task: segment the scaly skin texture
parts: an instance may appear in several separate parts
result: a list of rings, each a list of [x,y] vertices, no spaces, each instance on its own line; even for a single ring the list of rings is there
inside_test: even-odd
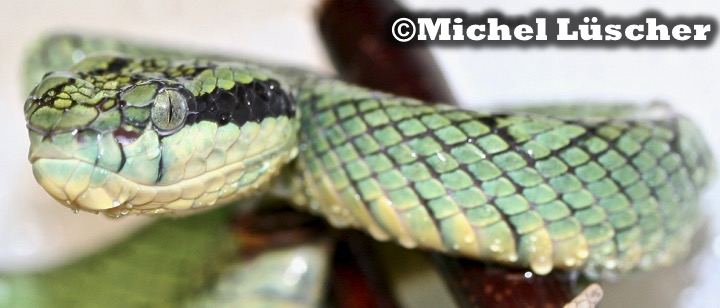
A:
[[[297,127],[294,108],[278,82],[267,78],[264,70],[250,65],[217,63],[206,61],[185,61],[129,59],[115,56],[98,56],[87,58],[73,66],[69,72],[47,74],[30,95],[25,108],[31,142],[30,159],[36,179],[57,200],[72,208],[117,214],[178,211],[189,210],[238,199],[255,190],[278,172],[283,165],[295,157]]]
[[[426,106],[417,101],[377,92],[295,70],[199,57],[197,61],[179,53],[161,52],[159,58],[141,47],[123,45],[124,56],[92,56],[73,65],[69,73],[47,74],[29,97],[25,110],[32,143],[30,157],[37,180],[55,198],[70,208],[114,214],[192,211],[257,192],[282,168],[292,179],[292,199],[298,206],[323,215],[335,226],[363,229],[379,240],[393,240],[405,246],[423,248],[476,259],[532,268],[539,275],[555,268],[581,268],[594,277],[667,263],[681,257],[696,226],[697,197],[709,179],[713,161],[704,140],[692,123],[661,105],[644,109],[631,107],[565,108],[534,114],[522,112],[480,113],[447,106]],[[102,50],[103,40],[52,38],[44,49],[72,49]]]
[[[0,307],[177,307],[202,295],[215,278],[233,261],[237,243],[227,231],[228,211],[220,209],[215,211],[180,219],[163,219],[133,235],[133,240],[125,241],[91,257],[81,259],[59,269],[28,275],[4,275],[0,277],[5,291],[0,297]]]
[[[301,139],[305,145],[299,156],[306,193],[298,202],[323,215],[336,226],[362,228],[379,240],[392,239],[407,247],[420,247],[482,260],[529,266],[537,273],[544,274],[554,267],[581,268],[594,277],[607,272],[625,272],[639,267],[648,268],[674,260],[685,251],[695,225],[697,196],[708,179],[711,161],[708,150],[700,134],[689,121],[660,106],[639,111],[625,105],[625,114],[610,118],[597,116],[612,109],[605,107],[581,110],[586,118],[565,118],[519,113],[486,114],[461,110],[448,106],[430,107],[412,100],[371,92],[333,80],[324,80],[304,87],[298,96],[301,108]]]

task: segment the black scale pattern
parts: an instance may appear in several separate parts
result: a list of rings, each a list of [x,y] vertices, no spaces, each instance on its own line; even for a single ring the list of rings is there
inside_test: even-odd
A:
[[[254,80],[247,84],[237,83],[229,90],[217,88],[210,93],[203,94],[197,97],[194,104],[189,105],[190,113],[187,117],[186,123],[191,124],[201,121],[213,121],[223,125],[233,122],[239,126],[249,121],[259,122],[268,117],[276,117],[284,115],[293,118],[296,113],[295,99],[284,90],[276,80],[269,79],[267,80]]]

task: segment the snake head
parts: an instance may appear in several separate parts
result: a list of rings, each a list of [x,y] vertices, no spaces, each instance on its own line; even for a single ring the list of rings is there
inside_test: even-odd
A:
[[[25,105],[25,114],[31,142],[29,157],[36,179],[51,196],[70,208],[111,214],[175,212],[203,208],[223,200],[234,199],[255,191],[296,154],[295,103],[277,80],[268,78],[260,69],[205,61],[177,61],[166,59],[137,59],[114,55],[99,55],[78,62],[66,72],[49,72],[32,91]]]

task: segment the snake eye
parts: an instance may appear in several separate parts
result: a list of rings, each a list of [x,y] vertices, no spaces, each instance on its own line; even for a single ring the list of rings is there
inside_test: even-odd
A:
[[[163,89],[156,95],[151,111],[151,117],[152,121],[161,134],[169,134],[174,132],[181,128],[185,121],[188,110],[187,99],[180,93],[176,90],[172,89]]]

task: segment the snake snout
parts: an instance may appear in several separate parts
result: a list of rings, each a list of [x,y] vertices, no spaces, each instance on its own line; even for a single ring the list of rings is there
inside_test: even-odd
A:
[[[32,165],[33,173],[37,181],[51,196],[62,204],[75,210],[104,211],[117,207],[129,199],[122,194],[127,190],[125,182],[131,182],[131,180],[121,178],[115,174],[120,168],[123,161],[123,154],[118,143],[114,139],[113,135],[109,133],[99,133],[89,130],[58,133],[46,135],[30,129],[29,133],[31,144],[28,158]]]
[[[32,165],[33,173],[36,179],[49,195],[62,204],[75,210],[81,210],[100,211],[115,207],[120,204],[119,200],[103,187],[101,182],[107,175],[107,171],[79,160],[67,159],[57,159],[39,158]]]
[[[59,132],[67,132],[90,126],[98,117],[100,110],[95,105],[103,101],[96,96],[96,88],[92,83],[79,77],[75,73],[65,72],[53,72],[45,75],[38,85],[33,89],[25,103],[24,110],[28,128],[45,135],[49,135]]]

